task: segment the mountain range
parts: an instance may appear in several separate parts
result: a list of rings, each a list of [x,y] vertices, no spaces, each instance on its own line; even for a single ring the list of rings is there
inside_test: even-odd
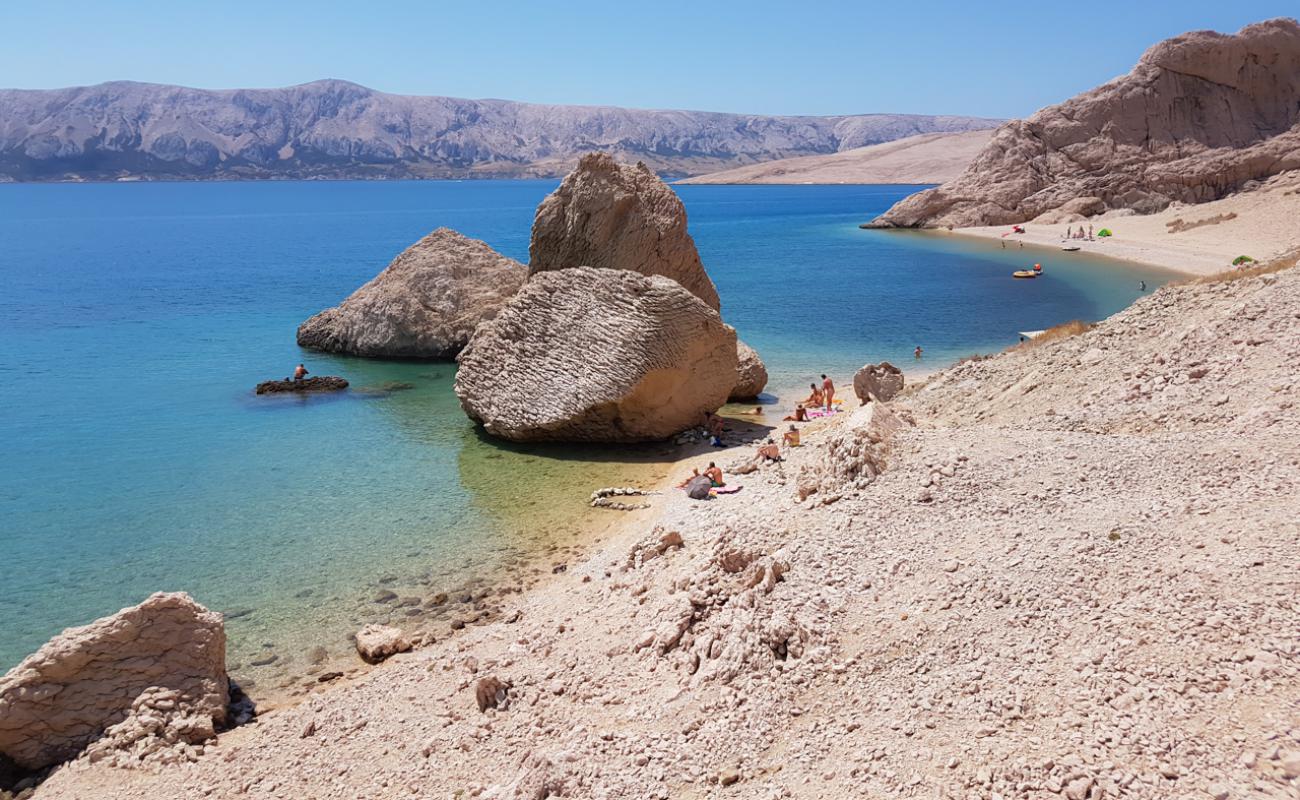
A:
[[[782,158],[832,153],[926,133],[991,129],[1001,121],[971,117],[891,114],[832,116],[781,116],[560,105],[388,94],[340,80],[324,80],[287,88],[215,90],[119,81],[84,87],[44,90],[0,90],[0,181],[160,179],[553,177],[566,173],[584,151],[605,150],[621,160],[640,160],[665,177],[682,177]]]

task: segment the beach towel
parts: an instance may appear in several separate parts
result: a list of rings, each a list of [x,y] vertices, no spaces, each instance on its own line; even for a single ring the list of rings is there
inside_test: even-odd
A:
[[[822,418],[831,416],[837,412],[837,409],[828,410],[818,408],[820,409],[809,409],[807,412],[808,418],[813,419]]]
[[[744,487],[740,485],[730,485],[732,486],[716,487],[711,490],[711,494],[717,495],[724,494],[733,494],[738,492]]]

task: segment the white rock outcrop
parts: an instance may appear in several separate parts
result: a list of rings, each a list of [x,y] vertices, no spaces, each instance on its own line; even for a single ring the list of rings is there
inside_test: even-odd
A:
[[[438,228],[402,252],[384,270],[341,303],[306,320],[297,331],[298,345],[324,351],[379,358],[455,358],[480,323],[494,316],[524,282],[528,272],[523,265],[496,252],[484,242],[470,238],[448,228]]]
[[[819,456],[801,469],[797,479],[797,497],[802,500],[819,493],[823,502],[833,502],[849,491],[863,488],[874,480],[885,468],[886,444],[891,437],[910,423],[879,403],[870,403],[854,410],[840,430],[827,436],[825,440],[817,445],[820,450]]]
[[[888,362],[864,365],[854,376],[853,385],[855,394],[863,404],[872,400],[887,402],[893,399],[904,387],[904,377],[902,371]]]
[[[494,436],[519,441],[587,441],[622,442],[661,440],[700,423],[703,412],[715,410],[727,400],[736,379],[736,331],[722,323],[718,313],[671,279],[628,271],[586,268],[537,272],[496,318],[481,325],[462,355],[454,388],[466,413]]]
[[[195,744],[213,736],[214,727],[225,723],[230,693],[225,664],[225,634],[222,616],[201,606],[184,593],[156,593],[140,604],[81,627],[65,630],[0,678],[0,753],[25,770],[36,770],[70,760],[107,731],[148,708],[164,707],[170,716],[139,735],[123,735],[132,747],[150,734],[163,734],[163,746],[180,742]],[[101,757],[109,748],[100,746]]]
[[[731,392],[729,399],[733,401],[751,400],[757,397],[764,389],[768,380],[768,374],[765,366],[757,352],[747,344],[737,340],[737,359],[736,382]]]
[[[874,227],[959,227],[997,225],[1041,219],[1053,225],[1105,210],[1132,209],[1142,214],[1158,211],[1174,202],[1197,203],[1214,200],[1282,172],[1300,168],[1300,25],[1293,19],[1280,18],[1250,25],[1231,36],[1209,31],[1188,32],[1152,46],[1130,73],[1024,119],[1005,124],[959,178],[907,198],[867,225]]]
[[[606,153],[591,153],[582,158],[577,167],[537,208],[530,246],[530,274],[582,266],[629,270],[646,275],[661,275],[676,281],[716,311],[721,307],[717,291],[703,266],[687,226],[686,210],[677,195],[642,162],[635,166],[621,165]]]

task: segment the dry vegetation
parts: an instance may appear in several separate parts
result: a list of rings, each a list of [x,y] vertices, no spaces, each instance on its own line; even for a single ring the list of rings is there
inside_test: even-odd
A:
[[[1044,331],[1039,335],[1021,342],[1009,349],[1031,349],[1049,343],[1081,334],[1093,328],[1096,324],[1077,320],[1073,320],[1052,327]]]
[[[1300,247],[1259,265],[1252,267],[1239,267],[1231,269],[1212,275],[1196,279],[1194,283],[1215,283],[1233,281],[1281,271],[1295,267],[1300,261]]]

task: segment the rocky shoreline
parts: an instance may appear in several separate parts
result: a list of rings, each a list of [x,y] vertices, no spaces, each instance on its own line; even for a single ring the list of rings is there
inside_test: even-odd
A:
[[[1232,280],[1167,287],[1082,334],[945,369],[888,403],[821,422],[784,461],[727,478],[743,491],[699,504],[672,490],[653,512],[636,512],[593,552],[507,602],[501,618],[422,647],[223,736],[191,765],[126,770],[78,761],[55,772],[37,797],[255,797],[314,796],[643,797],[1003,796],[1008,797],[1292,797],[1300,777],[1300,608],[1300,579],[1286,553],[1299,534],[1300,422],[1295,414],[1300,272],[1285,270]],[[881,412],[898,420],[885,430],[872,423]],[[798,500],[811,476],[819,489]]]

